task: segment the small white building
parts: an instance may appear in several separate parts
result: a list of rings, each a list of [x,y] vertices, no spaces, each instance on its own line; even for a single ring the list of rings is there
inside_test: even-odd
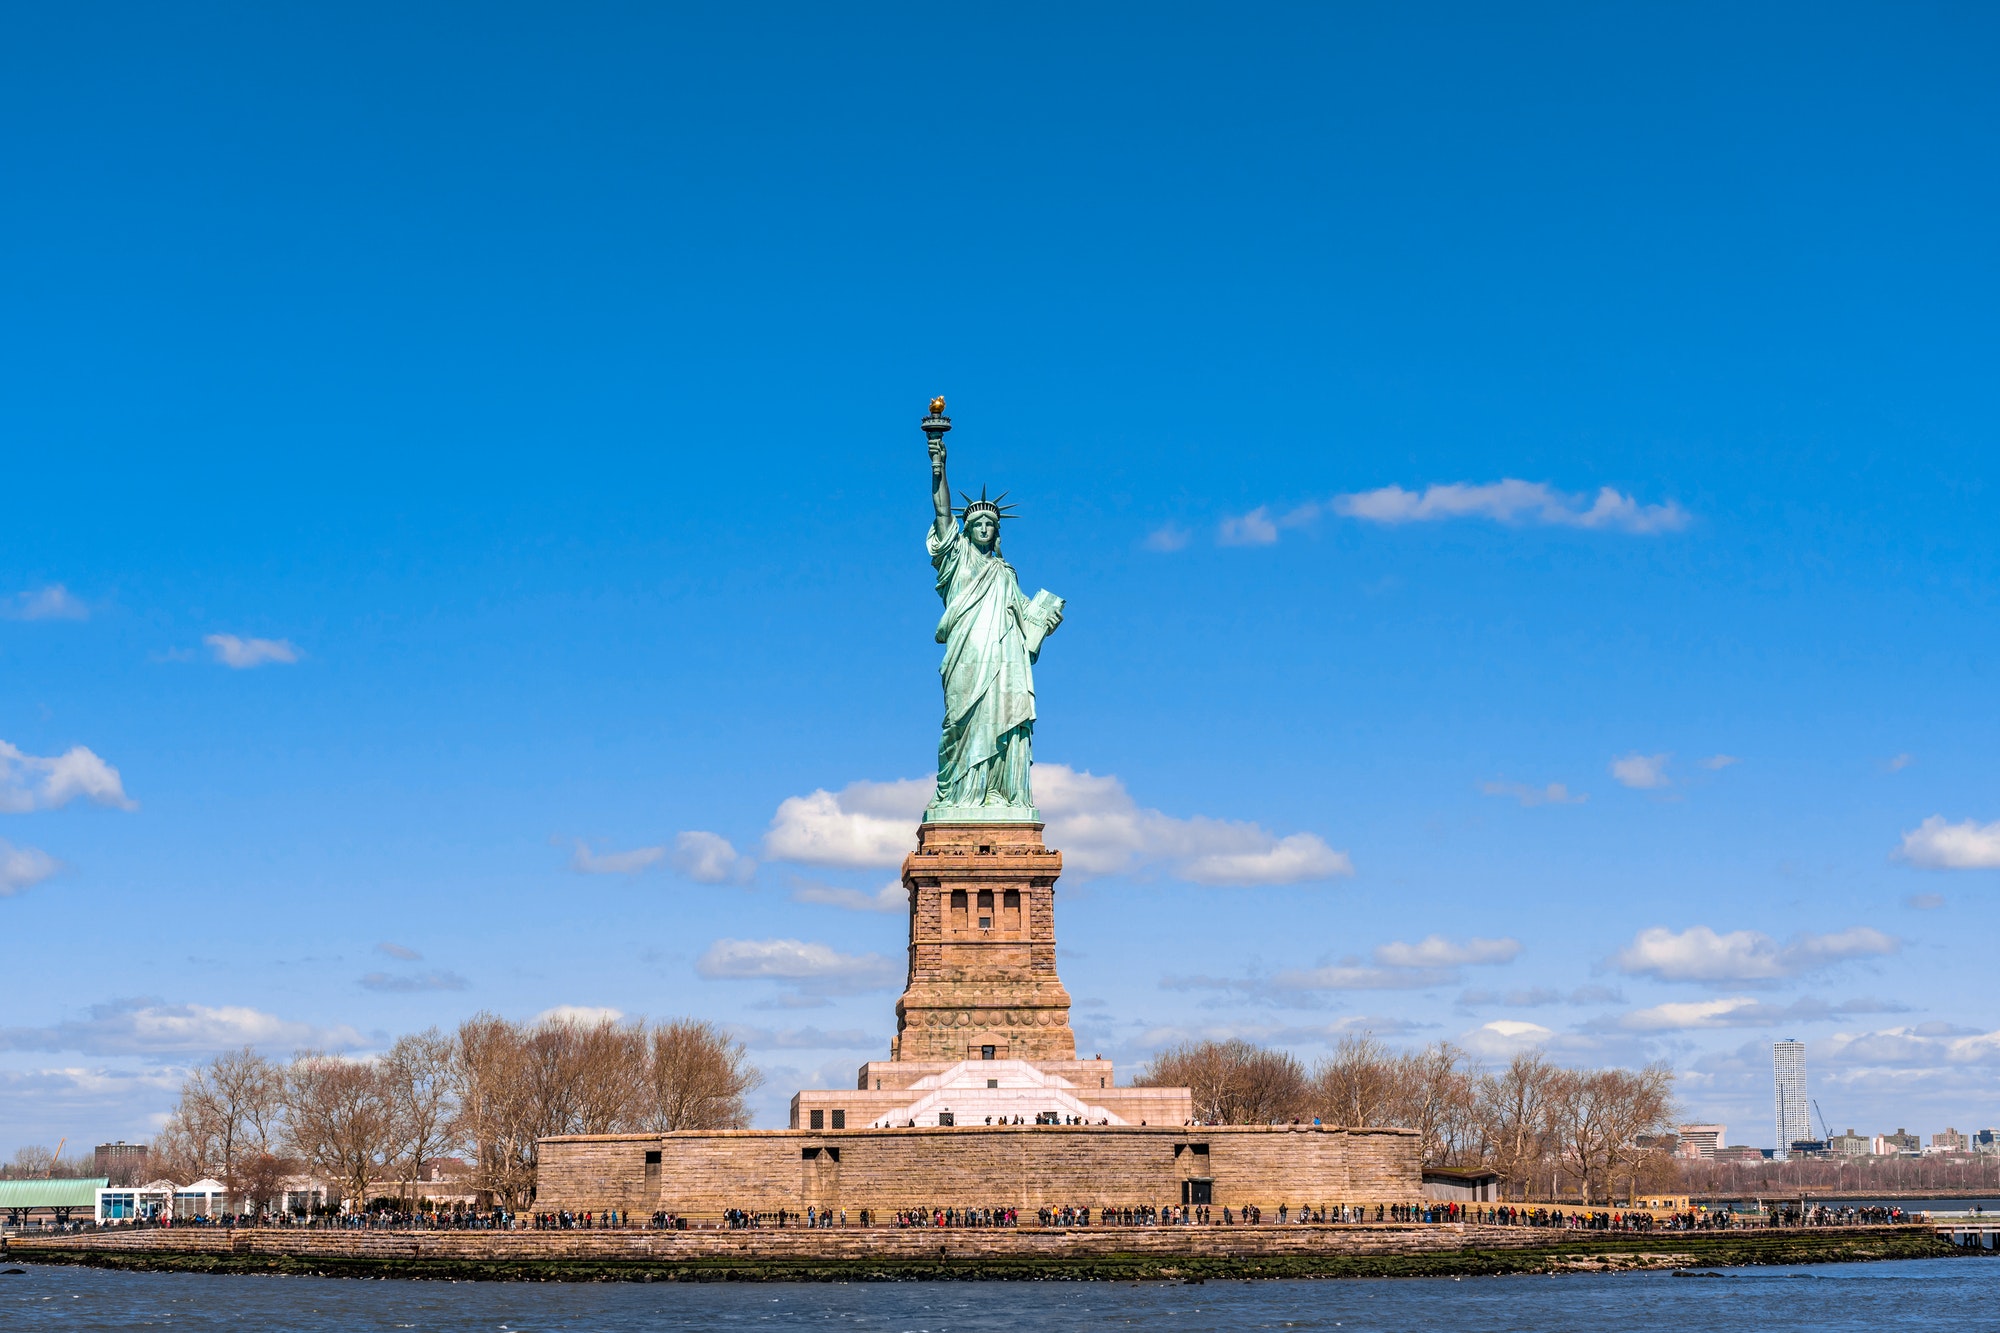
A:
[[[95,1221],[100,1225],[108,1223],[156,1222],[173,1216],[174,1195],[181,1187],[171,1180],[161,1179],[143,1185],[99,1188],[95,1191]]]
[[[95,1216],[98,1223],[113,1222],[188,1220],[199,1218],[218,1218],[228,1213],[229,1197],[227,1188],[221,1181],[205,1178],[186,1185],[163,1179],[135,1187],[102,1187],[95,1190]]]

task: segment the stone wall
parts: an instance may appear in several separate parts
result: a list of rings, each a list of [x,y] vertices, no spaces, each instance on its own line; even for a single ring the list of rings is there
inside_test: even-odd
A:
[[[633,1230],[475,1232],[193,1228],[110,1230],[83,1235],[10,1238],[9,1253],[32,1262],[35,1251],[200,1254],[222,1256],[491,1262],[573,1261],[822,1260],[935,1260],[942,1251],[952,1258],[1083,1258],[1138,1255],[1232,1258],[1340,1254],[1423,1254],[1468,1249],[1523,1249],[1577,1241],[1584,1233],[1539,1228],[1433,1224],[1268,1225],[1251,1226],[1189,1226],[987,1229],[874,1227],[659,1231]]]
[[[893,1060],[951,1062],[982,1057],[1044,1061],[1074,1061],[1075,1035],[1069,1024],[1070,998],[1057,976],[1053,888],[1062,868],[1061,854],[1043,845],[1040,824],[921,824],[917,849],[904,860],[902,880],[910,896],[908,982],[896,1005],[897,1031],[890,1046]]]
[[[573,1136],[542,1140],[536,1209],[598,1212],[613,1208],[640,1217],[662,1210],[703,1220],[732,1208],[755,1212],[802,1211],[809,1206],[886,1214],[914,1207],[1013,1207],[1031,1216],[1043,1206],[1127,1207],[1184,1203],[1184,1181],[1210,1180],[1212,1208],[1258,1206],[1274,1217],[1278,1207],[1415,1202],[1421,1199],[1419,1148],[1412,1130],[1322,1127],[979,1126],[835,1131],[693,1131],[662,1135]]]

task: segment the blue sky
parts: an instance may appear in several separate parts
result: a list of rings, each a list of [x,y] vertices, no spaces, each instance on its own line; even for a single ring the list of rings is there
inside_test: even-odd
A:
[[[343,5],[70,6],[14,16],[0,58],[8,207],[0,212],[0,454],[9,502],[0,559],[0,917],[11,960],[0,1020],[0,1145],[146,1135],[186,1068],[222,1045],[376,1047],[400,1030],[573,1006],[731,1023],[768,1074],[759,1116],[887,1051],[904,923],[879,907],[937,738],[924,402],[950,396],[953,482],[1013,491],[1009,559],[1069,607],[1039,666],[1038,788],[1067,861],[1058,926],[1081,1041],[1125,1065],[1186,1034],[1249,1035],[1316,1057],[1344,1031],[1463,1042],[1490,1061],[1534,1043],[1571,1062],[1672,1060],[1688,1114],[1770,1144],[1769,1040],[1797,1035],[1834,1129],[1969,1128],[2000,1120],[2000,1008],[1988,987],[2000,849],[1996,492],[1995,18],[1979,6],[1136,7],[993,10]]]

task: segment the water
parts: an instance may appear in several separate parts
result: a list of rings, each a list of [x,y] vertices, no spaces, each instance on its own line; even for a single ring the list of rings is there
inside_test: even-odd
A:
[[[1663,1329],[1678,1333],[1731,1333],[1771,1324],[1829,1333],[2000,1325],[2000,1258],[1968,1258],[1712,1271],[1718,1276],[1678,1277],[1665,1272],[1453,1279],[1105,1283],[583,1284],[469,1283],[132,1273],[40,1266],[0,1279],[0,1327],[12,1332],[136,1329],[433,1330],[473,1333],[635,1333],[642,1330],[829,1329],[857,1333],[1017,1333],[1024,1329],[1323,1330],[1389,1333],[1439,1327],[1543,1333],[1601,1333],[1616,1327]]]

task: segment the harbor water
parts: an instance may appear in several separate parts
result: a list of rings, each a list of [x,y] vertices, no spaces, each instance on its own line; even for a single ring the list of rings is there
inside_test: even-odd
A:
[[[12,1333],[96,1330],[286,1329],[299,1333],[450,1329],[457,1333],[635,1333],[654,1330],[823,1329],[874,1333],[1012,1333],[1031,1329],[1341,1330],[1345,1333],[1399,1333],[1429,1327],[1593,1333],[1616,1327],[1668,1328],[1677,1333],[1732,1333],[1770,1323],[1828,1333],[1947,1327],[2000,1328],[2000,1258],[1971,1257],[1816,1266],[1448,1279],[1160,1282],[950,1282],[573,1284],[340,1279],[126,1272],[15,1263],[0,1279],[0,1327]]]

